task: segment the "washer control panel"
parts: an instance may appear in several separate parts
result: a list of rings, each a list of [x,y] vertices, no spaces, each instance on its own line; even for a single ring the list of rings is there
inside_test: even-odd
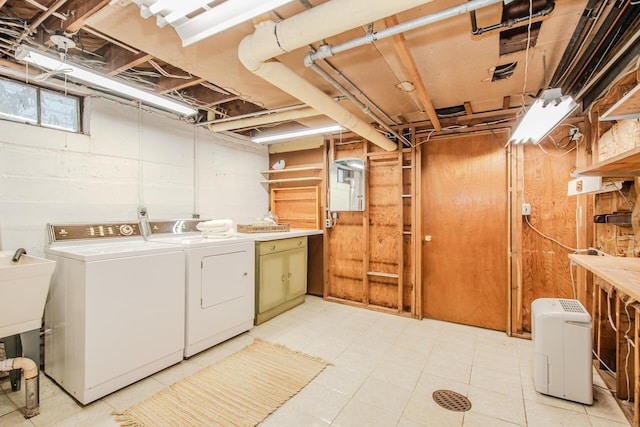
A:
[[[138,236],[142,236],[142,230],[139,222],[126,222],[124,223],[110,223],[88,224],[48,224],[49,238],[51,243],[55,242],[75,240],[100,239],[113,238],[121,238]]]

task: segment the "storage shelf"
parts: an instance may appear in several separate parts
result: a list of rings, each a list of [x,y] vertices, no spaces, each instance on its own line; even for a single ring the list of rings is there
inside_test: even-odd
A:
[[[312,197],[294,197],[290,198],[277,198],[273,200],[277,202],[280,201],[311,201],[315,202],[316,198]]]
[[[640,176],[640,146],[588,167],[583,168],[578,170],[572,175],[577,176],[584,175],[608,177],[621,177]]]
[[[299,177],[297,178],[285,178],[269,180],[262,181],[260,182],[264,184],[283,183],[292,182],[313,181],[315,182],[323,180],[319,177]]]
[[[602,121],[627,119],[640,118],[640,84],[638,84],[609,109],[600,116],[599,120]]]
[[[260,173],[265,174],[277,174],[291,172],[311,171],[314,170],[322,170],[322,166],[318,165],[313,165],[311,166],[295,167],[282,169],[280,170],[273,170],[263,171]]]

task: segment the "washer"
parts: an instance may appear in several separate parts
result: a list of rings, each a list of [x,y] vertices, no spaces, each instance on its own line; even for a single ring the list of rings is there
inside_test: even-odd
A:
[[[50,245],[45,250],[45,257],[57,261],[45,310],[45,373],[82,404],[86,404],[178,362],[183,359],[184,343],[184,259],[182,251],[174,245],[145,241],[140,223],[136,222],[91,224],[60,224],[48,225]]]
[[[184,355],[186,358],[251,329],[254,323],[255,291],[254,277],[255,267],[255,245],[252,237],[243,235],[234,235],[221,239],[208,238],[196,229],[196,225],[203,220],[168,220],[164,221],[148,221],[149,241],[169,243],[180,246],[184,250],[186,291]]]

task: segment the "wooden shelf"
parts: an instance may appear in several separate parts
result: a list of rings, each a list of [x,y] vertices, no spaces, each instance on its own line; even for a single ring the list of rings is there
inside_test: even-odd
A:
[[[279,170],[273,170],[263,171],[260,173],[265,174],[276,174],[292,172],[310,171],[317,170],[322,170],[322,166],[318,165],[310,165],[312,166],[297,167],[287,168]]]
[[[297,178],[285,178],[269,180],[262,181],[260,182],[264,184],[283,183],[292,182],[313,181],[315,182],[323,180],[319,177],[299,177]]]
[[[637,147],[628,151],[588,167],[577,170],[573,175],[576,176],[584,175],[610,177],[619,177],[640,176],[640,147]]]
[[[372,276],[389,278],[398,279],[400,275],[392,273],[376,272],[370,271],[366,273],[368,274],[366,275]]]
[[[602,121],[627,119],[640,118],[640,84],[638,84],[615,104],[600,116],[599,120]]]

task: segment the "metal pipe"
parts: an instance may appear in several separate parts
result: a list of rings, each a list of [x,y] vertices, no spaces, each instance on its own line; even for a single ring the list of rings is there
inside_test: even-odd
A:
[[[26,404],[24,416],[28,419],[37,415],[40,413],[39,402],[38,368],[35,362],[29,358],[21,357],[0,360],[0,372],[6,372],[18,369],[22,370],[25,381]]]
[[[322,59],[333,56],[341,52],[372,43],[378,40],[395,35],[418,28],[446,19],[494,4],[502,2],[504,0],[472,0],[470,2],[421,17],[376,32],[372,32],[362,37],[351,40],[335,46],[325,45],[321,46],[317,52],[307,54],[304,59],[305,66],[309,66],[318,59]]]
[[[471,33],[474,35],[478,35],[498,29],[506,27],[511,27],[521,22],[547,15],[553,11],[555,7],[555,2],[548,0],[545,8],[535,13],[525,16],[507,20],[490,26],[478,28],[476,20],[475,11],[470,11],[470,15],[472,27]]]
[[[556,87],[565,71],[565,67],[568,65],[569,61],[575,57],[573,50],[581,37],[588,21],[592,19],[592,15],[593,11],[600,0],[589,0],[584,10],[560,61],[549,85],[549,87]]]
[[[396,132],[379,117],[365,104],[360,101],[356,96],[351,93],[343,86],[318,65],[314,63],[309,67],[314,71],[347,97],[347,98],[353,102],[366,114],[372,118],[381,126],[390,133],[395,136],[398,140],[402,140],[404,144],[410,147],[412,143]]]

